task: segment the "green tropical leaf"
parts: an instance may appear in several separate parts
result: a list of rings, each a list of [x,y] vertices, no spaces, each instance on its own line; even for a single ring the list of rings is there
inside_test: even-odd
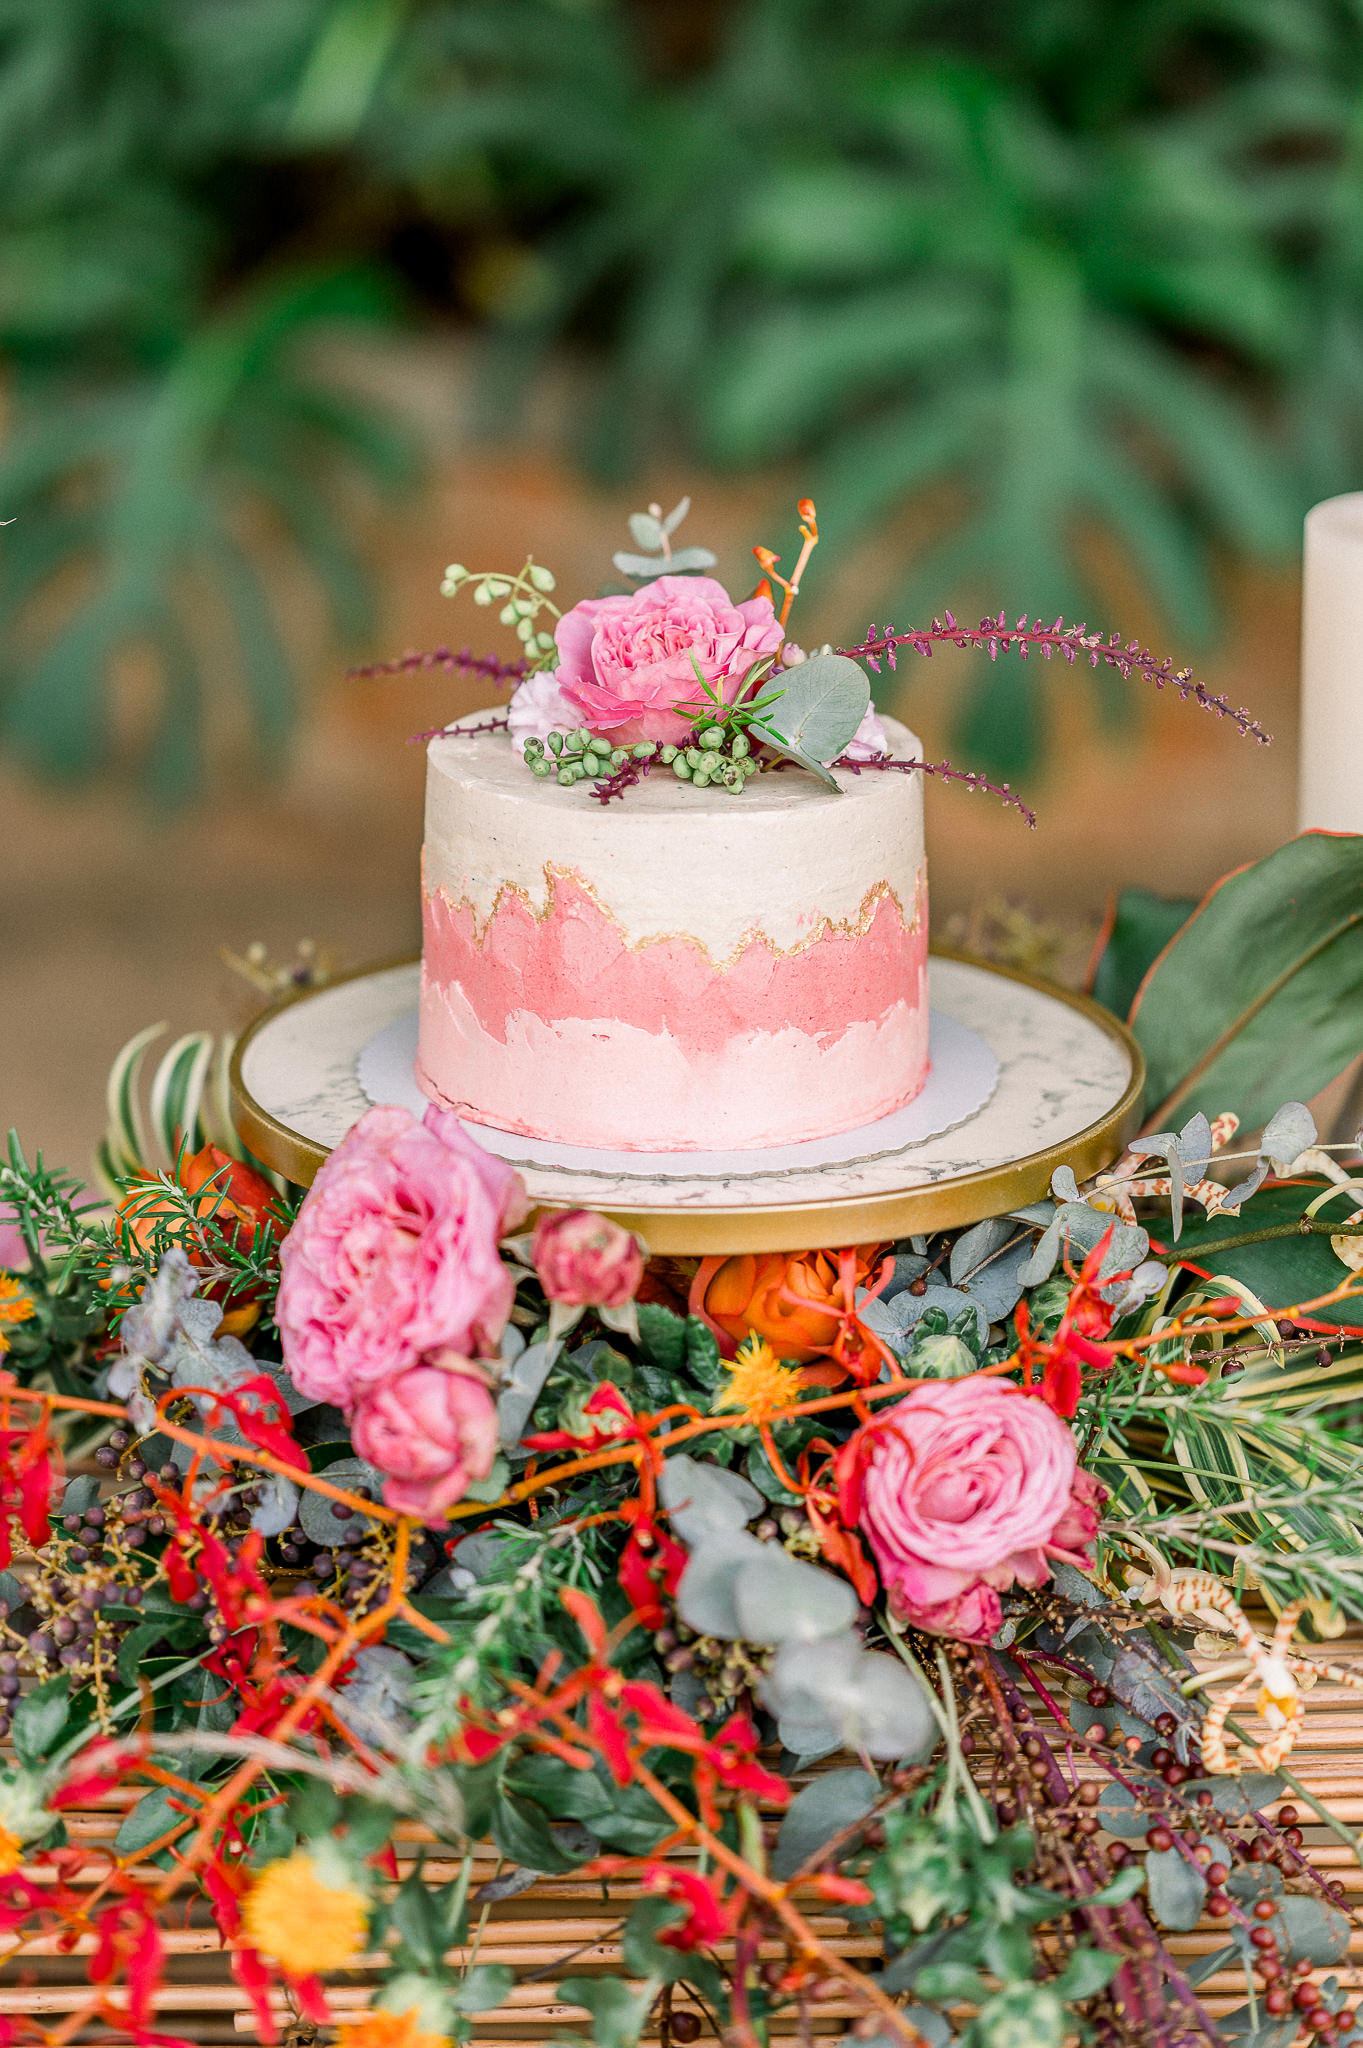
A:
[[[1308,1100],[1338,1074],[1358,1049],[1358,1017],[1363,998],[1363,836],[1308,831],[1261,860],[1230,874],[1214,887],[1147,973],[1131,1010],[1131,1024],[1147,1058],[1150,1125],[1164,1128],[1174,1116],[1233,1110],[1248,1128],[1260,1128],[1284,1100]]]
[[[1119,1017],[1126,1018],[1139,988],[1156,958],[1197,907],[1195,900],[1162,898],[1141,890],[1124,890],[1111,908],[1102,949],[1095,963],[1088,985],[1088,993]]]
[[[1208,1264],[1216,1278],[1227,1277],[1241,1283],[1263,1302],[1277,1305],[1309,1300],[1331,1291],[1345,1276],[1345,1268],[1332,1249],[1328,1235],[1294,1234],[1217,1253],[1209,1258],[1205,1248],[1233,1236],[1295,1223],[1320,1192],[1319,1186],[1287,1186],[1261,1189],[1241,1217],[1225,1215],[1186,1217],[1175,1252],[1200,1264]],[[1318,1221],[1337,1214],[1342,1221],[1355,1205],[1347,1197],[1316,1216]],[[1330,1311],[1332,1319],[1350,1320],[1350,1303],[1342,1302]],[[1321,1368],[1314,1358],[1304,1377],[1319,1384]],[[1157,1226],[1152,1226],[1154,1240],[1162,1236]]]

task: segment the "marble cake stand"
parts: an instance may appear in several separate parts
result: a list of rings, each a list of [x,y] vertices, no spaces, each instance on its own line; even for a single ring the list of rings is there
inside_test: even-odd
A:
[[[546,1162],[546,1149],[498,1139],[496,1149],[515,1160],[537,1207],[591,1206],[637,1228],[654,1252],[672,1254],[808,1249],[887,1238],[967,1224],[1043,1197],[1056,1167],[1067,1163],[1081,1180],[1113,1160],[1138,1127],[1145,1068],[1138,1046],[1116,1019],[1088,1000],[1024,975],[943,953],[932,956],[930,979],[932,1011],[965,1029],[951,1036],[982,1041],[997,1069],[991,1091],[977,1091],[971,1114],[932,1135],[888,1146],[874,1125],[833,1164],[770,1164],[762,1153],[730,1153],[722,1162],[675,1154],[663,1170],[626,1153],[567,1154],[564,1163]],[[362,1061],[377,1041],[398,1031],[417,1000],[418,964],[407,960],[370,969],[280,1000],[256,1019],[236,1046],[231,1073],[234,1111],[241,1136],[260,1159],[298,1184],[309,1184],[328,1152],[371,1104],[359,1078]]]

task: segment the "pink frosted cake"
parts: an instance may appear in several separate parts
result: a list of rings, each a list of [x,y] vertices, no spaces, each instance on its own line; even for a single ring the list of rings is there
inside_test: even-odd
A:
[[[533,776],[506,731],[461,734],[456,728],[429,745],[424,856],[424,935],[419,1068],[425,1090],[474,1122],[565,1144],[646,1151],[751,1149],[854,1129],[905,1105],[921,1090],[928,1066],[927,912],[920,775],[834,769],[841,796],[798,769],[755,776],[738,796],[655,773],[629,790],[627,802],[602,805],[589,788]],[[922,754],[913,734],[886,719],[890,753],[904,760]]]

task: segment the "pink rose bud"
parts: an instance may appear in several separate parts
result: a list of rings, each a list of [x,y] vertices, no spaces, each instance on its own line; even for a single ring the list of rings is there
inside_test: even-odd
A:
[[[473,1482],[488,1476],[499,1444],[496,1409],[486,1383],[471,1362],[446,1353],[443,1363],[421,1364],[396,1375],[364,1397],[353,1414],[351,1430],[355,1451],[385,1474],[384,1500],[394,1510],[437,1526]]]
[[[643,1275],[645,1258],[636,1238],[621,1226],[595,1211],[578,1209],[550,1213],[541,1217],[534,1232],[533,1261],[548,1299],[572,1306],[622,1307],[635,1296]]]

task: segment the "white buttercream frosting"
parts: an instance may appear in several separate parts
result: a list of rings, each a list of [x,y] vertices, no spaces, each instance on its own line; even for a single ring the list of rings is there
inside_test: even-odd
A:
[[[783,952],[825,926],[854,924],[864,912],[869,891],[886,884],[912,920],[924,857],[922,777],[890,770],[834,771],[843,794],[837,796],[794,767],[754,777],[741,793],[689,788],[659,767],[617,801],[603,806],[583,783],[570,788],[532,776],[506,732],[440,737],[429,745],[424,858],[426,886],[470,905],[481,926],[508,888],[522,893],[538,916],[547,907],[550,868],[579,876],[623,930],[628,944],[684,932],[720,962],[758,933]],[[904,725],[884,719],[888,747],[897,758],[922,758],[921,743]]]

